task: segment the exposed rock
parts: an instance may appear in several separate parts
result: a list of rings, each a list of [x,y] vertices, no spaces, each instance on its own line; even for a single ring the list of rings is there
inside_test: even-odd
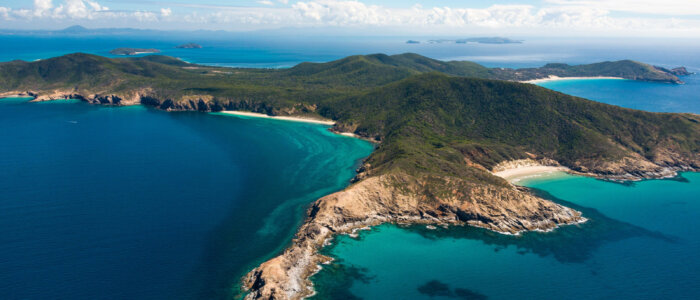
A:
[[[443,178],[438,180],[443,187],[450,186],[451,193],[428,199],[425,192],[436,179],[422,180],[402,174],[369,177],[340,192],[318,199],[307,212],[307,219],[296,235],[293,245],[282,254],[260,265],[244,278],[244,286],[250,291],[245,299],[298,299],[311,295],[313,291],[309,278],[317,269],[318,265],[331,259],[317,253],[336,234],[350,233],[355,229],[390,222],[403,222],[433,224],[454,224],[478,226],[506,234],[514,234],[529,230],[550,230],[560,225],[578,223],[586,220],[578,212],[519,190],[473,183],[453,178]]]
[[[664,72],[677,76],[685,76],[693,74],[684,67],[679,67],[671,69],[670,70],[662,67],[654,66],[657,69]]]
[[[493,167],[492,172],[498,172],[510,169],[522,167],[537,166],[560,166],[560,164],[554,160],[548,158],[544,158],[538,159],[529,158],[527,159],[523,159],[506,161],[499,163]]]
[[[616,161],[596,160],[583,160],[575,162],[573,165],[567,165],[573,173],[605,179],[623,181],[636,181],[644,179],[652,179],[671,178],[677,176],[679,171],[696,171],[700,170],[700,153],[690,156],[680,155],[671,148],[664,148],[649,159],[635,153],[630,153],[628,156]]]

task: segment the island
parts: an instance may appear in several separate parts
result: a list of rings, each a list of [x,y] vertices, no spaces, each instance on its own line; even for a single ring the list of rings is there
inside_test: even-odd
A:
[[[346,189],[323,197],[310,204],[305,219],[288,248],[249,272],[242,280],[247,299],[299,299],[314,294],[309,277],[331,259],[318,252],[333,236],[388,222],[448,226],[473,225],[508,235],[533,230],[546,231],[587,220],[580,212],[540,197],[527,189],[516,187],[500,176],[504,171],[518,166],[551,167],[577,174],[615,180],[633,180],[673,177],[678,171],[700,171],[700,116],[695,114],[645,112],[587,100],[518,81],[552,75],[616,76],[629,79],[679,83],[678,77],[660,68],[634,61],[624,61],[575,66],[552,64],[532,69],[492,69],[470,62],[445,62],[410,53],[390,56],[382,54],[353,56],[325,63],[303,63],[288,69],[252,69],[203,66],[160,55],[116,59],[78,53],[34,62],[15,61],[0,63],[0,95],[30,95],[37,101],[70,98],[103,105],[144,105],[167,111],[242,111],[274,116],[300,116],[331,120],[330,131],[361,137],[376,142],[376,149],[362,164],[351,184]]]
[[[406,44],[420,44],[420,41],[413,40],[410,40],[406,41]]]
[[[204,48],[200,45],[195,43],[185,43],[187,44],[182,44],[175,47],[175,48],[184,49],[199,49]]]
[[[550,78],[585,77],[594,78],[598,77],[617,78],[645,81],[672,83],[680,84],[683,83],[677,76],[682,75],[688,75],[684,68],[678,68],[671,70],[630,60],[623,60],[612,62],[604,62],[582,65],[571,65],[560,63],[550,63],[538,68],[509,69],[507,68],[495,68],[490,70],[491,74],[494,78],[508,80],[529,81]]]
[[[150,53],[160,53],[160,50],[151,48],[145,49],[147,48],[117,48],[110,51],[110,54],[117,55],[128,55],[126,56],[134,55]]]
[[[508,38],[502,37],[478,37],[474,38],[465,38],[453,40],[454,39],[443,39],[429,40],[428,42],[433,44],[448,43],[466,44],[468,43],[491,44],[520,44],[524,42],[521,40],[516,40]]]

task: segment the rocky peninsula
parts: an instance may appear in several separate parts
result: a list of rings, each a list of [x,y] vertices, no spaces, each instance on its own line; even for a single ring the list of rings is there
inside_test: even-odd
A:
[[[649,65],[630,61],[574,66],[550,64],[539,70],[490,69],[471,62],[443,62],[414,54],[354,56],[326,63],[303,63],[289,69],[274,70],[211,67],[191,64],[165,56],[153,56],[113,59],[84,54],[74,54],[35,62],[14,61],[0,64],[0,92],[4,95],[28,95],[39,101],[71,98],[104,105],[145,105],[168,111],[188,110],[209,112],[244,111],[273,116],[298,116],[332,120],[334,132],[350,134],[377,142],[376,149],[364,162],[352,184],[343,191],[322,198],[311,204],[291,246],[282,253],[251,271],[243,280],[248,299],[297,299],[314,293],[307,278],[327,259],[317,251],[335,235],[386,222],[476,226],[512,235],[525,230],[550,230],[559,226],[586,221],[581,213],[538,197],[493,174],[513,167],[535,165],[562,167],[579,174],[619,180],[672,177],[677,171],[700,171],[700,116],[692,114],[654,113],[623,108],[574,97],[529,84],[512,82],[533,77],[582,73],[587,76],[611,76],[650,81],[680,82],[677,76]]]

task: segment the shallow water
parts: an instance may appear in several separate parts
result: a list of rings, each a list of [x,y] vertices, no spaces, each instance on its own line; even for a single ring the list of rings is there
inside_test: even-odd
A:
[[[422,226],[402,227],[383,225],[361,233],[357,240],[347,236],[340,236],[333,245],[323,251],[338,259],[313,278],[319,293],[315,299],[346,299],[354,297],[366,299],[543,299],[615,299],[694,299],[699,295],[700,262],[696,257],[700,250],[700,197],[700,173],[686,173],[678,180],[653,180],[627,185],[568,175],[522,181],[525,185],[537,189],[541,195],[582,211],[589,221],[580,225],[562,227],[551,233],[527,233],[520,236],[508,236],[470,227],[430,230]]]
[[[245,120],[237,117],[194,113],[166,113],[138,107],[110,108],[63,101],[30,104],[20,100],[2,99],[0,109],[0,215],[0,299],[54,298],[87,299],[221,298],[233,294],[238,276],[285,247],[300,221],[306,204],[347,184],[357,160],[370,153],[372,146],[361,141],[332,135],[321,126],[270,120]],[[400,228],[385,224],[362,234],[359,241],[343,236],[328,251],[340,258],[315,277],[320,298],[496,298],[697,298],[698,260],[690,255],[698,252],[698,174],[684,174],[689,181],[647,181],[628,186],[575,177],[527,183],[584,212],[592,221],[580,226],[568,226],[549,234],[533,233],[513,238],[470,227],[428,231],[425,227]],[[691,71],[700,70],[697,41],[546,40],[526,39],[526,43],[506,45],[405,44],[406,37],[281,37],[238,35],[229,39],[186,36],[141,37],[135,36],[40,37],[1,35],[0,61],[44,59],[78,51],[109,56],[108,50],[119,47],[160,48],[164,54],[201,64],[247,67],[287,68],[303,61],[327,61],[355,54],[414,52],[441,60],[473,60],[492,67],[532,67],[551,62],[588,63],[606,60],[633,59],[667,67],[688,66]],[[565,81],[540,84],[545,87],[602,102],[651,111],[699,112],[700,79],[690,75],[683,86],[626,81]],[[199,42],[205,49],[173,49],[183,42]]]
[[[251,119],[192,112],[170,113],[140,107],[114,107],[94,106],[74,101],[27,103],[25,99],[0,99],[0,224],[0,299],[202,299],[223,298],[236,293],[235,287],[241,275],[288,244],[309,202],[348,185],[359,160],[370,153],[373,146],[366,142],[330,133],[325,126],[275,120]]]

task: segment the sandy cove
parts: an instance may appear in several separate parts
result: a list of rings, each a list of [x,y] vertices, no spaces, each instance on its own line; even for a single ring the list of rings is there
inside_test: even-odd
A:
[[[561,77],[553,75],[551,75],[547,78],[545,78],[523,81],[519,81],[522,83],[529,83],[533,84],[540,83],[555,81],[570,80],[581,80],[602,79],[624,80],[626,80],[626,79],[619,77],[565,77]]]
[[[249,112],[239,111],[220,111],[219,113],[234,115],[260,118],[264,118],[289,121],[310,123],[326,125],[330,126],[335,125],[336,122],[331,120],[325,119],[315,119],[302,117],[280,116],[270,116],[265,114]]]
[[[494,172],[494,175],[501,177],[507,180],[512,183],[515,183],[524,178],[539,177],[545,175],[549,175],[553,174],[557,172],[565,172],[569,173],[571,170],[568,168],[560,166],[545,166],[541,165],[539,166],[536,165],[532,166],[528,166],[518,167],[497,172]]]
[[[327,263],[333,259],[318,252],[339,234],[352,234],[357,230],[385,223],[438,225],[466,225],[483,228],[503,234],[516,235],[526,231],[549,231],[564,225],[580,224],[588,220],[579,212],[531,194],[525,188],[479,184],[451,177],[440,178],[439,189],[452,191],[442,195],[434,195],[429,200],[423,192],[430,185],[436,184],[434,179],[429,182],[406,174],[376,175],[361,173],[355,178],[361,179],[344,190],[324,197],[314,202],[308,210],[304,224],[298,230],[291,246],[278,256],[266,261],[243,277],[243,286],[248,292],[245,299],[302,299],[314,294],[313,284],[310,277],[317,272],[322,264]],[[559,171],[610,179],[611,174],[606,175],[570,170],[551,159],[530,157],[532,158],[507,161],[500,163],[491,169],[493,174],[513,181],[523,177]],[[660,178],[667,173],[674,174],[683,168],[664,168],[660,173],[658,167],[651,169],[645,164],[636,162],[640,172],[612,175],[613,178],[637,179],[646,178]],[[632,159],[628,158],[617,165],[606,166],[609,170],[625,169]],[[361,170],[371,170],[371,166],[366,165]]]

